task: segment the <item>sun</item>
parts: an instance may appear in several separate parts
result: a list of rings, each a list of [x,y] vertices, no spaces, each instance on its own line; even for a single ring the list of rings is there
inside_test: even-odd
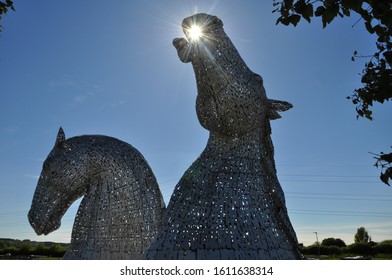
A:
[[[202,35],[202,29],[197,25],[193,25],[189,28],[188,33],[188,34],[191,40],[194,41],[200,40],[199,39]]]

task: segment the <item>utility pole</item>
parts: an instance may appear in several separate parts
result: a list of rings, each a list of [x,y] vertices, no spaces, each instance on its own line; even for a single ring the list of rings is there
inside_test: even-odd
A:
[[[318,239],[318,233],[316,232],[314,232],[316,236],[316,240],[318,248],[318,258],[320,261],[321,256],[320,258],[320,245]]]

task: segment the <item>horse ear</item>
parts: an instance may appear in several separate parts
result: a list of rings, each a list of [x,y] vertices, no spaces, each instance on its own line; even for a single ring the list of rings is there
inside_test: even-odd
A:
[[[293,106],[290,102],[278,100],[270,99],[269,99],[269,107],[274,110],[281,112],[286,111],[294,107]]]
[[[277,112],[281,112],[286,111],[292,108],[293,106],[291,103],[284,101],[269,99],[268,102],[269,103],[267,109],[267,116],[272,120],[278,119],[281,118],[280,114]]]
[[[213,23],[219,26],[219,27],[223,27],[223,23],[221,19],[215,16],[213,18]]]
[[[63,142],[65,141],[65,134],[62,128],[60,127],[58,132],[55,144],[55,147],[59,147],[58,148],[63,146]]]

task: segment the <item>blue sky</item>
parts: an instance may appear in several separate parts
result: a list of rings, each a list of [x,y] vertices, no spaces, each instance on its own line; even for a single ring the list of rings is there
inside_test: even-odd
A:
[[[196,12],[206,12],[222,18],[227,33],[250,68],[263,77],[268,98],[290,101],[295,106],[292,110],[282,113],[283,118],[272,122],[276,164],[280,181],[285,192],[289,213],[300,242],[307,245],[314,243],[316,231],[320,240],[329,237],[341,238],[350,244],[358,227],[364,226],[375,241],[392,239],[392,190],[378,180],[380,171],[373,167],[374,160],[368,152],[390,151],[392,136],[390,125],[392,118],[391,103],[374,107],[374,121],[356,120],[354,105],[345,98],[360,86],[360,73],[366,61],[350,61],[355,49],[361,54],[371,54],[374,50],[374,37],[366,33],[361,23],[351,27],[359,18],[337,19],[324,30],[317,19],[311,24],[302,21],[297,28],[274,25],[278,14],[272,14],[272,1],[188,1],[182,0],[158,1],[51,1],[47,0],[33,1],[15,1],[16,12],[11,12],[3,18],[2,24],[5,29],[0,35],[0,237],[37,240],[69,242],[77,203],[72,206],[63,218],[61,228],[47,236],[36,236],[26,218],[43,162],[53,146],[58,128],[62,125],[67,137],[85,134],[100,134],[113,136],[129,143],[141,151],[153,169],[167,203],[175,185],[183,173],[204,149],[208,134],[197,121],[195,110],[196,85],[192,65],[181,63],[171,42],[173,38],[182,36],[180,25],[182,19]]]

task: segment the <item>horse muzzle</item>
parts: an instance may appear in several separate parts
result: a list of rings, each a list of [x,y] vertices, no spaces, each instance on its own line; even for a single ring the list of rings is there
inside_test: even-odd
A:
[[[41,213],[35,212],[37,211],[30,210],[28,214],[28,219],[30,224],[33,228],[37,235],[43,235],[41,234],[47,235],[52,232],[56,230],[60,227],[61,223],[61,222],[56,220],[51,217],[46,216]]]

